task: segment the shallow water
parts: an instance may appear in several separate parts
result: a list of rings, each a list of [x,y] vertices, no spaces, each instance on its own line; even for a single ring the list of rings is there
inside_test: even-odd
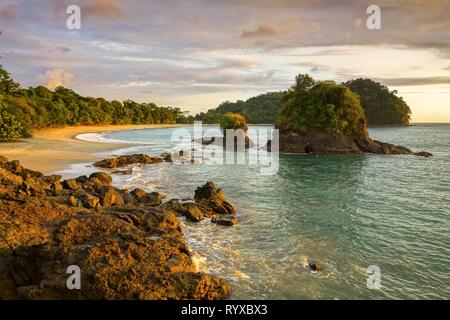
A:
[[[280,155],[278,172],[271,176],[262,176],[258,165],[173,165],[165,163],[144,167],[135,167],[133,176],[114,176],[116,186],[131,188],[140,187],[150,191],[156,190],[167,195],[168,199],[192,197],[196,187],[212,180],[224,190],[227,197],[238,209],[239,226],[231,227],[218,226],[207,221],[199,223],[183,222],[188,243],[195,253],[201,269],[209,273],[217,274],[229,281],[233,289],[232,298],[247,299],[269,298],[274,299],[364,299],[371,298],[394,299],[450,299],[450,125],[419,124],[405,128],[371,128],[370,135],[377,140],[407,146],[416,151],[425,150],[433,153],[434,157],[363,155],[320,156],[300,155]],[[123,154],[141,152],[155,155],[171,148],[174,144],[170,139],[173,128],[136,130],[104,134],[101,138],[139,142],[144,144],[116,151],[111,154]],[[377,265],[381,270],[381,287],[378,291],[366,287],[368,265]],[[323,271],[314,273],[303,266],[308,259],[316,259],[323,265]],[[84,164],[80,164],[64,174],[68,175],[93,170]]]

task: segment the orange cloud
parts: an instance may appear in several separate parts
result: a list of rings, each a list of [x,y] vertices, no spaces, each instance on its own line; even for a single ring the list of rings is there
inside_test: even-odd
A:
[[[71,73],[61,68],[58,68],[54,69],[48,70],[43,74],[38,75],[38,78],[40,82],[48,88],[52,90],[53,90],[59,86],[62,86],[67,87],[71,85],[73,81],[74,77],[75,76]]]

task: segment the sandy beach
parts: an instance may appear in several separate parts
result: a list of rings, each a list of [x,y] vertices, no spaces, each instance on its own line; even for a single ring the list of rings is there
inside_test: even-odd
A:
[[[68,168],[70,164],[97,160],[95,153],[108,151],[118,149],[127,146],[131,144],[110,143],[82,141],[75,138],[77,135],[85,133],[94,133],[110,131],[118,131],[136,129],[169,127],[180,126],[176,124],[163,124],[161,125],[117,125],[95,126],[82,126],[58,128],[41,130],[33,132],[33,137],[14,143],[0,143],[0,155],[4,156],[11,160],[19,160],[25,167],[42,172],[47,174]]]

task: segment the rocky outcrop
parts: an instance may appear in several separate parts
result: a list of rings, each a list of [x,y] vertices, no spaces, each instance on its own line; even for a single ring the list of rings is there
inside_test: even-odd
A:
[[[125,155],[114,158],[106,159],[94,163],[94,167],[105,168],[118,168],[127,166],[133,164],[149,164],[160,163],[164,161],[168,161],[169,160],[166,155],[154,157],[144,154],[136,154],[132,155]]]
[[[147,193],[139,188],[130,192],[113,187],[111,177],[103,172],[62,181],[60,176],[45,176],[40,173],[23,168],[18,161],[9,161],[2,157],[0,161],[0,299],[220,299],[230,294],[230,286],[221,279],[197,271],[175,212],[166,206],[161,206],[162,196],[157,193]],[[201,188],[201,201],[217,203],[215,207],[230,210],[230,204],[219,204],[222,194],[214,185],[208,188]],[[69,290],[66,283],[70,275],[67,271],[70,265],[80,267],[82,288]],[[199,212],[192,211],[193,217]],[[211,199],[203,197],[209,194]]]
[[[165,207],[169,208],[178,214],[184,216],[190,221],[197,222],[204,220],[206,218],[210,218],[212,222],[221,225],[231,226],[237,224],[236,211],[232,204],[227,201],[222,190],[217,188],[213,182],[208,182],[204,185],[197,188],[195,192],[194,201],[181,201],[177,199],[173,199],[165,203]]]
[[[385,154],[413,154],[419,156],[432,156],[432,154],[427,152],[420,152],[416,153],[405,147],[373,140],[365,136],[357,136],[333,134],[324,132],[311,132],[306,134],[302,134],[292,130],[281,130],[279,138],[279,151],[285,153],[301,153],[324,154],[355,154],[362,153]]]

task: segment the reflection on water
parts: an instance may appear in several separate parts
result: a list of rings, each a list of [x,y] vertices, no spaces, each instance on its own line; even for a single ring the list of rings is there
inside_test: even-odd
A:
[[[428,159],[410,156],[353,155],[330,156],[281,155],[279,172],[272,176],[260,175],[258,166],[238,165],[211,166],[203,165],[175,166],[165,163],[144,167],[135,167],[132,176],[114,176],[114,183],[124,188],[143,187],[149,191],[157,190],[167,195],[168,199],[175,197],[192,197],[196,187],[212,180],[223,189],[226,195],[238,210],[239,225],[229,228],[203,221],[199,223],[182,222],[188,243],[195,253],[195,260],[199,269],[225,277],[233,287],[233,298],[311,299],[315,298],[336,299],[367,298],[450,298],[450,238],[449,167],[450,156],[449,147],[450,125],[420,125],[416,127],[371,129],[371,135],[380,140],[434,153],[435,157]],[[109,139],[140,141],[151,141],[152,145],[132,147],[113,154],[143,152],[158,154],[170,148],[170,129],[148,129],[129,132],[115,132],[108,135]],[[366,268],[370,265],[379,265],[382,275],[381,290],[371,290],[366,287]],[[323,267],[323,272],[314,273],[304,266],[308,259],[317,259]]]

